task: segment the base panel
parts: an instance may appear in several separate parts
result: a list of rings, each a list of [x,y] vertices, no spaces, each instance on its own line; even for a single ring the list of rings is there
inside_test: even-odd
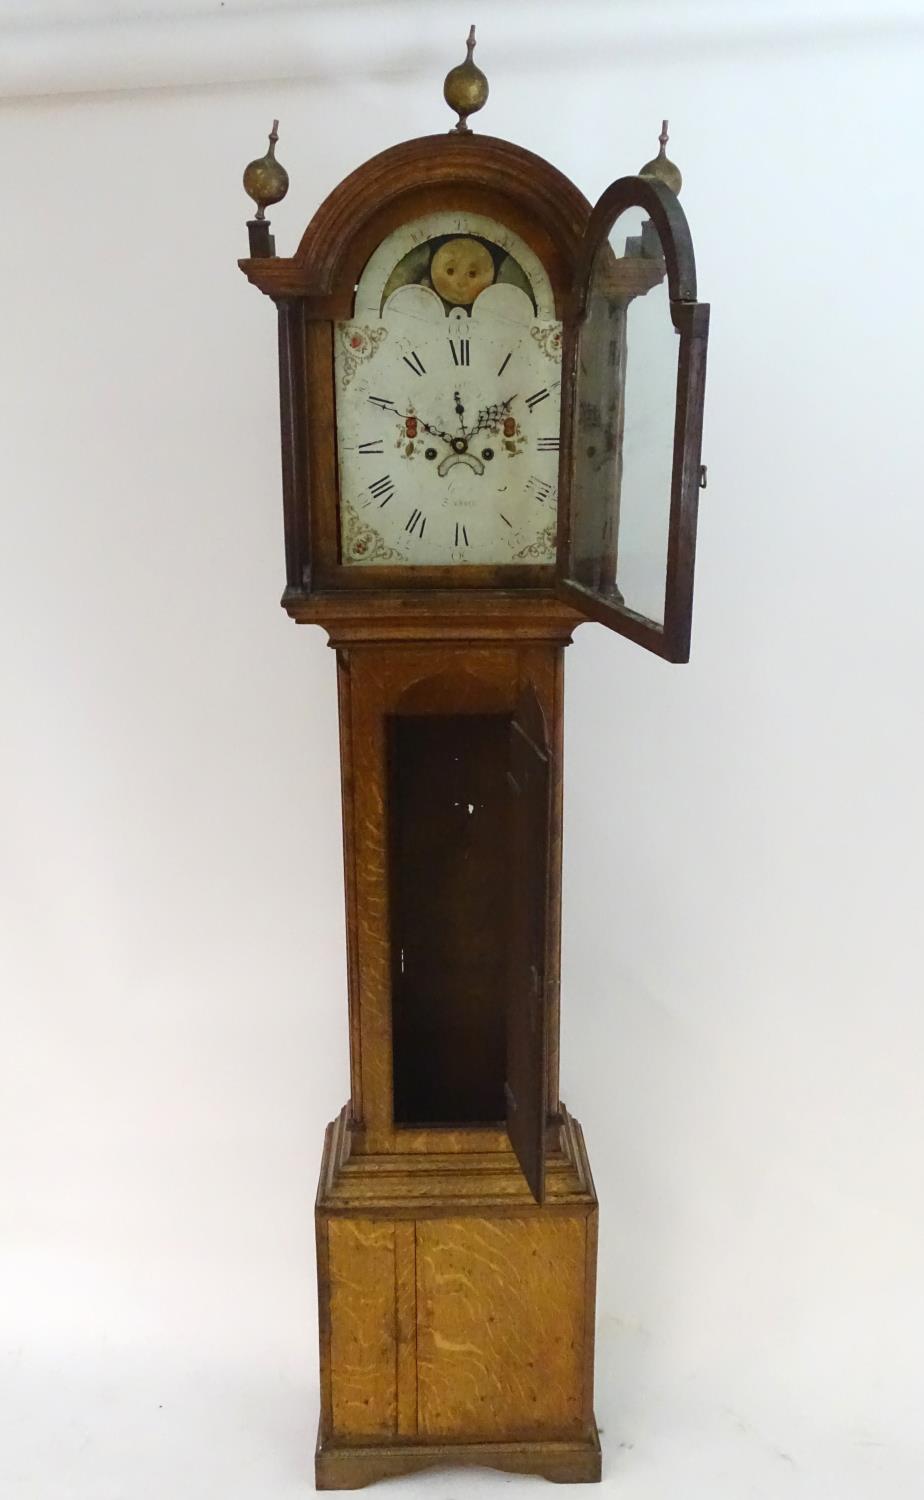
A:
[[[600,1449],[593,1411],[593,1349],[598,1207],[579,1124],[564,1109],[551,1125],[543,1206],[536,1203],[511,1148],[386,1153],[356,1151],[346,1109],[328,1129],[317,1204],[321,1416],[315,1467],[318,1489],[349,1489],[435,1467],[478,1466],[566,1483],[600,1480]]]
[[[585,1440],[561,1441],[488,1442],[464,1444],[451,1443],[427,1445],[397,1444],[339,1447],[319,1439],[315,1466],[316,1486],[318,1490],[358,1489],[382,1479],[399,1477],[440,1467],[485,1467],[504,1472],[541,1477],[556,1483],[596,1483],[601,1479],[601,1450],[595,1422],[591,1434]]]

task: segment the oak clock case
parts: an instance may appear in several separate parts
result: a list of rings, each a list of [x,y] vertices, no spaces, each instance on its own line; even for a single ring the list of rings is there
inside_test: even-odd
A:
[[[292,258],[277,256],[264,211],[288,186],[274,147],[244,175],[258,208],[242,270],[278,307],[286,585],[282,603],[294,621],[323,625],[337,654],[349,986],[350,1098],[326,1133],[316,1207],[321,1379],[316,1485],[347,1489],[438,1464],[477,1464],[575,1482],[599,1479],[601,1458],[593,1408],[593,1351],[598,1207],[582,1132],[558,1096],[563,653],[577,624],[592,618],[670,661],[688,657],[708,309],[697,302],[692,245],[665,146],[639,175],[616,180],[594,208],[557,169],[522,148],[468,130],[465,117],[486,93],[474,77],[471,37],[467,61],[446,80],[460,126],[385,150],[348,177],[317,210]]]

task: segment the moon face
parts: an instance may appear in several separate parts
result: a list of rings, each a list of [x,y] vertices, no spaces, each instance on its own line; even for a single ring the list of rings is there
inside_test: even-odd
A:
[[[474,238],[466,237],[448,240],[434,253],[429,273],[434,289],[448,302],[454,305],[470,305],[481,292],[494,281],[494,261],[487,248]]]

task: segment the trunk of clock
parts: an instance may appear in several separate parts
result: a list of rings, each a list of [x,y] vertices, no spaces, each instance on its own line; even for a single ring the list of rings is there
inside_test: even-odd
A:
[[[562,647],[554,642],[519,644],[353,644],[338,649],[351,1041],[351,1112],[361,1152],[444,1150],[447,1138],[508,1140],[508,1124],[525,1172],[541,1198],[541,1157],[546,1124],[558,1111],[558,995],[560,908]]]
[[[463,624],[443,624],[443,640],[364,639],[354,617],[347,642],[330,631],[338,650],[350,1004],[351,1101],[328,1132],[317,1205],[322,1407],[317,1464],[318,1487],[344,1488],[439,1463],[478,1463],[560,1479],[598,1479],[600,1460],[592,1404],[597,1205],[580,1130],[558,1101],[558,993],[560,912],[562,653],[571,625],[523,626],[523,639],[473,641]]]

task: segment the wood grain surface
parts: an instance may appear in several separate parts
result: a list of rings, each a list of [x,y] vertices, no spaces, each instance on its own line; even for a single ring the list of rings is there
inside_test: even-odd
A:
[[[319,1434],[315,1463],[316,1487],[320,1490],[357,1489],[378,1481],[451,1465],[455,1467],[485,1467],[505,1472],[541,1477],[555,1483],[593,1483],[601,1480],[601,1454],[596,1425],[585,1436],[571,1440],[548,1440],[490,1441],[469,1443],[361,1444],[342,1446]]]
[[[413,1222],[397,1222],[395,1226],[395,1281],[397,1358],[396,1363],[397,1405],[397,1434],[403,1437],[416,1436],[418,1432],[418,1370],[417,1365],[418,1343],[416,1270],[417,1261],[416,1227]]]
[[[584,1303],[586,1227],[583,1217],[534,1217],[523,1219],[456,1218],[417,1223],[419,1431],[429,1439],[561,1436],[582,1430]]]
[[[598,1479],[599,1450],[593,1416],[593,1363],[597,1204],[580,1127],[564,1110],[549,1133],[547,1203],[537,1206],[512,1151],[352,1154],[354,1137],[346,1108],[327,1131],[317,1204],[322,1396],[321,1441],[317,1465],[319,1487],[349,1487],[438,1462],[482,1463],[559,1479]]]
[[[358,1219],[336,1219],[328,1224],[330,1292],[330,1346],[333,1431],[339,1436],[394,1435],[397,1425],[397,1398],[395,1376],[397,1350],[396,1321],[395,1226],[388,1222]]]

